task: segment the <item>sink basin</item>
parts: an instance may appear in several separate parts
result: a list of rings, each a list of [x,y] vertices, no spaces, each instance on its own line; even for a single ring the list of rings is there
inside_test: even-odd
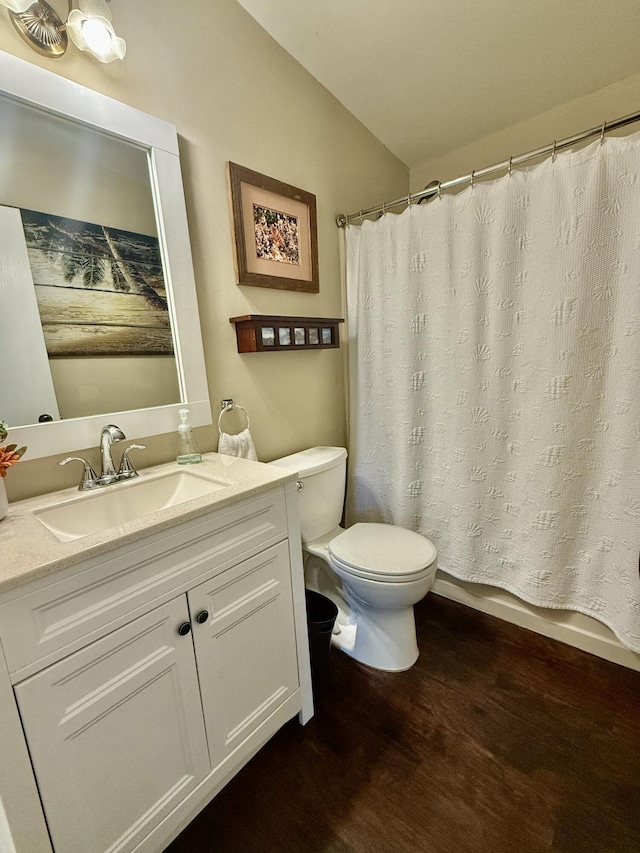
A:
[[[173,507],[193,499],[203,497],[225,488],[230,485],[190,471],[179,470],[156,476],[145,477],[144,473],[138,478],[106,487],[98,491],[81,495],[42,509],[34,510],[35,517],[61,541],[69,541],[127,523],[163,509]]]

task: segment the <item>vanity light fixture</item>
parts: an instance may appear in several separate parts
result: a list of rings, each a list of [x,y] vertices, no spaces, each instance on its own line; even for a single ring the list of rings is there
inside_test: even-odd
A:
[[[9,11],[10,19],[23,40],[39,53],[52,58],[58,58],[66,53],[69,37],[80,50],[90,52],[95,58],[104,63],[123,58],[126,51],[126,42],[117,36],[111,22],[110,0],[77,0],[77,8],[73,8],[73,0],[69,0],[69,13],[65,23],[46,0],[0,0],[0,6],[5,6]]]

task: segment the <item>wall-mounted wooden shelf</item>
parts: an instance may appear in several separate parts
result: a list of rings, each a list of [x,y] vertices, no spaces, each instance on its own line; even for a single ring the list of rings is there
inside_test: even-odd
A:
[[[344,319],[331,318],[291,317],[276,315],[245,315],[229,319],[231,324],[235,324],[238,349],[238,353],[267,352],[333,348],[339,347],[339,325]]]

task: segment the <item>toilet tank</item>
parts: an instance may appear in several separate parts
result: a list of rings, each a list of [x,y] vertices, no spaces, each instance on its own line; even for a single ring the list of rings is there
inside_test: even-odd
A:
[[[345,448],[321,446],[308,449],[274,460],[270,463],[297,473],[303,487],[298,493],[302,541],[306,543],[316,540],[338,527],[342,516],[345,488],[347,452]]]

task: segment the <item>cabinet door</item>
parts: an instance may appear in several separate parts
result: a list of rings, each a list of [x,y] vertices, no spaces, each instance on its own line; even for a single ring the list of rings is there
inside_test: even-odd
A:
[[[210,771],[191,635],[179,636],[177,628],[189,619],[185,595],[179,597],[17,685],[15,691],[55,853],[113,853],[133,850],[144,836],[165,817]]]
[[[214,768],[244,742],[299,687],[288,547],[284,541],[191,590],[188,594],[211,763]],[[206,610],[208,616],[204,622],[198,622]]]

